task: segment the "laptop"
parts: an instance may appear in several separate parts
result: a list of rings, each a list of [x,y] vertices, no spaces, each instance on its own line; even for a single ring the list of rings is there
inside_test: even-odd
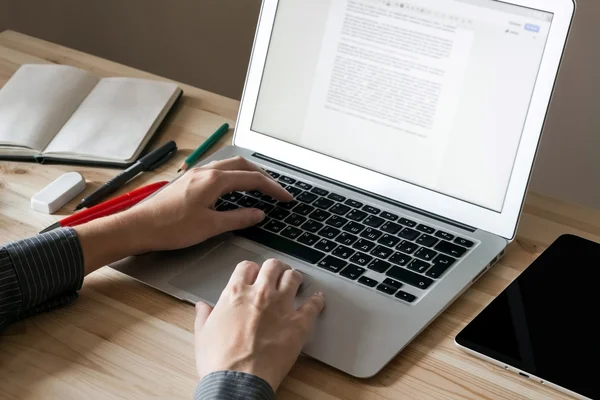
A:
[[[263,0],[233,143],[202,162],[242,156],[263,167],[296,197],[292,203],[279,203],[257,191],[228,193],[217,202],[217,211],[253,206],[267,211],[266,221],[247,230],[223,235],[188,249],[130,257],[111,266],[117,270],[184,301],[215,304],[236,264],[246,259],[260,263],[269,258],[280,258],[306,277],[296,299],[298,304],[317,290],[326,293],[327,305],[302,353],[353,376],[365,378],[376,374],[505,253],[506,246],[513,240],[575,7],[572,0]]]

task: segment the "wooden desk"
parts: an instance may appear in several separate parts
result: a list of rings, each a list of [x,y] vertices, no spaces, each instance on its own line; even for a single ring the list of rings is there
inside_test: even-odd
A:
[[[0,336],[0,398],[21,399],[148,399],[190,399],[197,382],[193,348],[194,308],[138,283],[108,268],[104,268],[86,278],[80,299],[71,306],[15,324]],[[387,399],[555,399],[568,398],[550,389],[478,360],[458,350],[453,343],[453,337],[520,273],[559,235],[567,232],[600,241],[600,212],[586,209],[530,194],[516,241],[510,247],[505,258],[459,299],[375,378],[363,381],[349,377],[315,361],[300,359],[278,393],[280,399],[366,400]],[[43,166],[30,163],[0,162],[0,243],[32,235],[73,209],[75,200],[53,217],[33,212],[29,205],[30,197],[65,171],[77,170],[89,180],[86,195],[115,174],[115,170],[61,166]],[[234,123],[239,102],[184,85],[185,96],[179,109],[168,123],[159,141],[176,140],[183,152],[157,172],[136,178],[135,186],[174,177],[177,167],[184,157],[223,122]],[[81,67],[101,76],[116,75],[159,78],[137,70],[13,32],[0,33],[0,87],[24,63],[60,63]],[[232,137],[225,137],[220,144],[228,143]]]

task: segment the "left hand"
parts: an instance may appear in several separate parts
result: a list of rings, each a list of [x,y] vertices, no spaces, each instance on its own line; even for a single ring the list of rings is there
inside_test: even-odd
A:
[[[182,177],[150,199],[131,209],[122,215],[125,220],[132,219],[144,229],[140,231],[142,239],[140,246],[144,251],[171,250],[191,246],[223,233],[253,226],[263,220],[265,216],[263,211],[257,209],[243,208],[234,211],[220,212],[214,210],[214,206],[219,197],[229,192],[257,190],[276,199],[283,201],[293,201],[292,195],[284,189],[263,170],[254,164],[240,157],[210,163],[203,167],[191,169]]]

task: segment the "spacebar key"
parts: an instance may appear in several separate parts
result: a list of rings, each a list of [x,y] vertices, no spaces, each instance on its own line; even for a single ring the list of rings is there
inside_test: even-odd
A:
[[[314,265],[325,256],[325,253],[316,250],[278,235],[266,231],[256,227],[253,227],[236,232],[238,235],[284,253],[300,259]]]
[[[391,277],[402,282],[416,287],[422,289],[427,289],[434,281],[431,279],[399,267],[394,267],[385,274]]]

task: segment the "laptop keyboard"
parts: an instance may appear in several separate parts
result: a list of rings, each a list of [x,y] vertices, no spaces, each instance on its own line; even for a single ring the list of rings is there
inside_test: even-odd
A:
[[[295,200],[287,203],[280,202],[258,191],[229,193],[221,197],[216,204],[216,211],[228,211],[244,207],[259,208],[267,214],[265,220],[257,226],[236,232],[241,236],[294,257],[370,288],[408,303],[413,303],[447,271],[475,245],[474,241],[369,205],[272,171],[266,171],[294,196]],[[420,289],[406,291],[406,287]]]

